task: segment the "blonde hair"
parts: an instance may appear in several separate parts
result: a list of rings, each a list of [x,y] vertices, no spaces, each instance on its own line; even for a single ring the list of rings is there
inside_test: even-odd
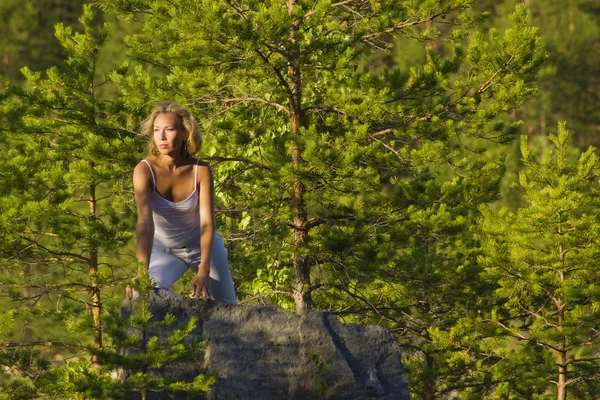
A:
[[[153,139],[154,121],[159,114],[167,113],[174,114],[184,131],[189,134],[182,151],[184,157],[194,155],[202,148],[202,139],[197,122],[193,115],[184,107],[174,102],[158,102],[151,115],[142,122],[140,129],[141,134],[149,137],[148,149],[150,154],[155,155],[159,154],[158,149]]]

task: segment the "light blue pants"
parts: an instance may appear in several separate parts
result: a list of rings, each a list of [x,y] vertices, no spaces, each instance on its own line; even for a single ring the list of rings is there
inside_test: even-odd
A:
[[[201,258],[201,251],[199,247],[171,248],[161,248],[154,246],[151,254],[149,266],[149,275],[158,288],[170,290],[171,286],[190,268],[194,269],[197,273]],[[227,252],[221,237],[215,232],[213,243],[210,267],[210,277],[209,282],[211,295],[214,301],[231,304],[236,304],[236,298],[227,258]]]

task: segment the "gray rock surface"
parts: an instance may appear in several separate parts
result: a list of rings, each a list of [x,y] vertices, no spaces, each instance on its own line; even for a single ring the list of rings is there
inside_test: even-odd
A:
[[[343,324],[332,314],[320,311],[309,311],[302,315],[286,312],[273,306],[255,306],[214,304],[173,294],[161,289],[151,295],[151,310],[155,318],[162,319],[167,312],[176,316],[181,325],[186,324],[191,316],[199,318],[195,334],[202,335],[205,341],[204,352],[198,355],[199,362],[195,365],[185,365],[173,370],[158,372],[188,378],[208,371],[216,374],[219,378],[205,398],[213,400],[278,399],[409,399],[408,385],[402,362],[400,349],[388,331],[381,327]],[[122,313],[130,314],[135,301],[125,301],[122,306]],[[168,332],[154,334],[163,338]]]

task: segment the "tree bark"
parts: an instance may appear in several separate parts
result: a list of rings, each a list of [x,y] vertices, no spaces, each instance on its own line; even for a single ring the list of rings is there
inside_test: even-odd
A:
[[[566,400],[567,396],[567,361],[566,338],[563,333],[557,352],[558,377],[557,382],[557,400]],[[557,329],[562,332],[563,330],[565,314],[565,305],[561,297],[557,297]],[[565,267],[565,251],[562,243],[559,247],[559,255],[562,267],[558,272],[559,276],[560,288],[564,288],[564,272],[563,268]],[[562,229],[560,225],[558,227],[558,233],[562,235]]]
[[[300,180],[295,180],[292,187],[292,204],[294,235],[294,273],[295,277],[294,290],[294,298],[296,311],[299,315],[312,306],[311,296],[308,290],[310,283],[310,268],[306,257],[301,250],[306,244],[308,238],[307,219],[307,212],[304,197],[305,188]],[[302,164],[302,150],[295,139],[299,136],[303,121],[304,111],[302,107],[302,77],[299,65],[295,63],[298,56],[297,52],[293,51],[287,75],[290,79],[289,93],[290,113],[291,157],[294,168],[300,168]],[[296,0],[289,0],[287,4],[289,15],[291,19],[290,34],[290,44],[295,45],[295,32],[299,26],[298,19],[292,19]]]
[[[94,340],[93,345],[96,350],[101,350],[103,346],[102,339],[102,329],[100,317],[102,306],[100,292],[100,288],[97,281],[98,267],[98,252],[97,245],[94,240],[89,238],[90,251],[89,273],[91,282],[90,289],[92,297],[93,336]],[[92,184],[90,187],[90,196],[89,200],[90,210],[90,216],[93,221],[96,217],[96,187]],[[98,355],[92,355],[92,363],[98,363]],[[88,163],[93,170],[94,164],[92,160]]]
[[[426,364],[427,368],[428,378],[426,381],[424,389],[424,394],[425,400],[433,400],[437,399],[437,392],[435,384],[436,380],[434,377],[435,373],[434,364],[434,358],[427,353],[425,353]]]
[[[557,357],[558,372],[557,387],[557,400],[567,400],[567,358],[566,343],[566,339],[563,335],[559,348],[556,353]],[[562,330],[563,325],[564,321],[564,305],[560,305],[558,309],[558,329]]]

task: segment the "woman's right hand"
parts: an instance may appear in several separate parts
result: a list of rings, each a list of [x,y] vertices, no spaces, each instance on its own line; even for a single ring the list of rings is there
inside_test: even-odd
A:
[[[199,299],[201,295],[205,301],[209,301],[211,297],[209,283],[209,271],[203,272],[199,271],[196,275],[192,284],[191,297]]]
[[[133,288],[131,285],[127,285],[126,290],[126,299],[128,300],[132,300],[133,296]],[[134,285],[138,282],[139,278],[136,276],[132,278],[132,284]]]

